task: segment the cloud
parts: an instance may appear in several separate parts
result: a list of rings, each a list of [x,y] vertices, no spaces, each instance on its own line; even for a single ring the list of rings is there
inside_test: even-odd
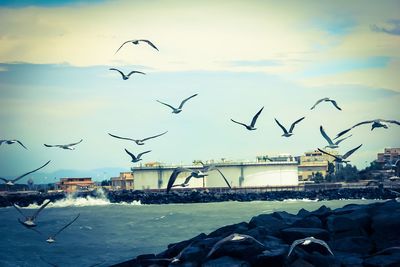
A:
[[[91,4],[100,2],[104,2],[106,0],[59,0],[55,1],[53,0],[19,0],[17,1],[13,0],[2,0],[4,1],[0,1],[0,7],[15,8],[22,8],[35,6],[44,7],[53,7],[71,5],[76,5]]]
[[[370,27],[372,31],[378,32],[382,32],[393,35],[400,35],[400,19],[392,19],[387,21],[388,26],[378,26],[375,24],[371,25]]]

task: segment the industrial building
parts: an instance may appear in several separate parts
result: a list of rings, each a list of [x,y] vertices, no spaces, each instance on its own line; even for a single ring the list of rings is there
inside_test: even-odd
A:
[[[298,185],[298,171],[297,167],[298,163],[294,160],[290,161],[253,162],[242,162],[238,163],[230,162],[222,162],[214,164],[222,172],[227,179],[231,187],[255,187],[278,186],[294,186]],[[134,188],[137,190],[152,189],[165,189],[172,171],[178,166],[153,165],[147,166],[134,167],[131,169],[134,177]],[[201,178],[192,178],[189,184],[189,188],[198,188],[227,187],[226,183],[217,171],[211,171],[208,176]],[[189,173],[181,173],[175,183],[176,184],[182,183]],[[182,167],[193,169],[200,169],[201,165],[181,166]]]

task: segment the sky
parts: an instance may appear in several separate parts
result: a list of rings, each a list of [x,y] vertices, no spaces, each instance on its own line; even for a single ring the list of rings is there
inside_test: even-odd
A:
[[[400,120],[400,1],[190,1],[141,1],[119,0],[86,1],[6,0],[0,4],[0,41],[0,139],[19,139],[27,146],[28,151],[17,145],[1,145],[0,150],[0,176],[16,176],[41,166],[48,160],[53,160],[42,172],[47,173],[69,170],[75,175],[88,170],[101,169],[103,176],[118,176],[117,170],[128,171],[133,165],[124,148],[135,154],[148,150],[153,151],[143,156],[143,162],[161,162],[165,164],[189,164],[194,160],[213,160],[252,161],[259,155],[290,154],[296,156],[327,145],[319,131],[321,124],[331,137],[361,121],[379,118]],[[370,131],[370,125],[360,126],[350,132],[354,135],[342,143],[338,153],[342,154],[359,145],[364,145],[349,158],[359,168],[363,168],[386,147],[400,147],[400,127],[393,124],[389,128]],[[166,135],[149,141],[143,146],[110,137],[107,133],[134,138],[143,138],[168,131]],[[273,118],[277,118],[286,127],[303,115],[307,118],[296,126],[292,137],[285,138]],[[257,131],[250,131],[231,122],[230,118],[247,123],[261,107],[265,107],[256,124]],[[196,97],[188,101],[180,114],[172,114],[170,109],[155,100],[177,105],[186,97],[198,93]],[[149,39],[158,47],[159,52],[145,44],[126,44],[119,52],[114,53],[125,40]],[[327,102],[310,111],[311,106],[322,97],[334,98],[343,109],[339,111]],[[65,144],[82,140],[74,151],[43,147],[43,144]],[[127,72],[134,70],[145,72],[147,75],[133,74],[129,80],[123,80],[111,67]],[[104,168],[111,168],[114,173],[105,173]]]

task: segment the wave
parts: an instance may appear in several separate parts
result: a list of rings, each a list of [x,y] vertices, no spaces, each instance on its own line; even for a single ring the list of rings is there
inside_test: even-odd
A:
[[[284,199],[283,202],[317,202],[320,200],[318,199],[312,199],[304,198],[302,199]]]
[[[111,203],[107,197],[106,198],[105,192],[101,189],[96,189],[96,197],[89,196],[83,197],[77,197],[74,195],[69,195],[65,198],[51,203],[45,208],[53,208],[76,207],[97,206],[118,205],[122,205],[127,206],[125,205],[134,206],[141,205],[141,201],[134,201],[130,203],[125,202],[117,203]],[[36,204],[31,204],[24,208],[31,209],[36,209],[41,206]]]

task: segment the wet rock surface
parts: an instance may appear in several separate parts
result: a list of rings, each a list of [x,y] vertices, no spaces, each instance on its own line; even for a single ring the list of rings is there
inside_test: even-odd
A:
[[[400,266],[400,203],[394,200],[384,202],[361,205],[350,204],[336,210],[332,210],[324,206],[314,211],[301,210],[297,215],[289,214],[285,212],[277,212],[270,214],[263,214],[253,217],[250,221],[222,227],[207,235],[201,234],[191,239],[174,244],[169,245],[165,251],[156,255],[152,254],[141,255],[132,260],[114,265],[115,266],[211,266],[234,266],[313,267],[373,267],[377,266],[394,267]],[[326,247],[317,243],[300,243],[294,247],[289,256],[288,255],[293,241],[310,236],[324,240],[334,254],[332,255]],[[311,227],[306,227],[308,222]]]

